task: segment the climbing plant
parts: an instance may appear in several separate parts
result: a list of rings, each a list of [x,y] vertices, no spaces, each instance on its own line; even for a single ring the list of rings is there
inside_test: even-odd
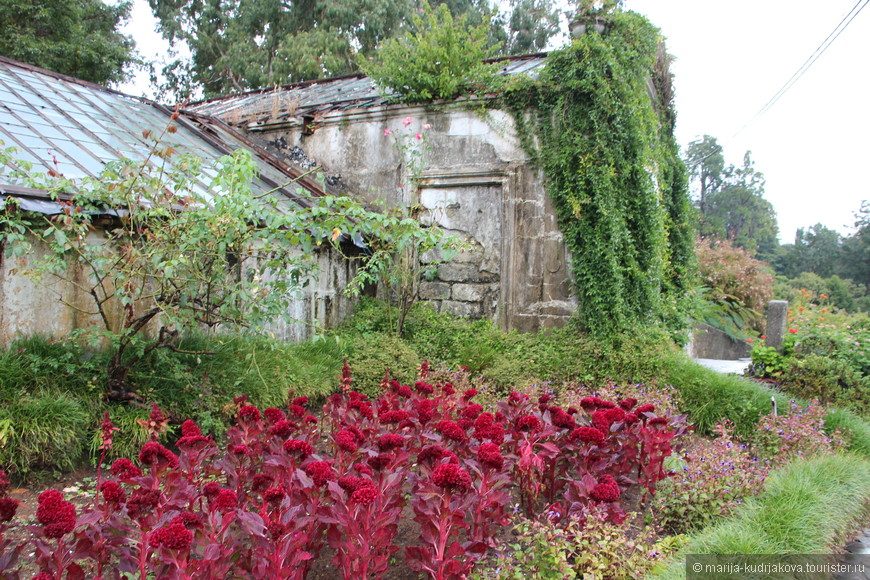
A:
[[[550,53],[538,79],[522,79],[504,92],[503,101],[513,112],[522,142],[531,159],[541,167],[573,260],[572,267],[582,322],[590,332],[596,335],[661,320],[674,330],[685,327],[688,300],[685,296],[693,274],[692,233],[686,175],[673,136],[674,114],[671,101],[670,77],[659,31],[639,14],[613,9],[606,16],[605,32],[589,32],[574,39],[570,46]]]

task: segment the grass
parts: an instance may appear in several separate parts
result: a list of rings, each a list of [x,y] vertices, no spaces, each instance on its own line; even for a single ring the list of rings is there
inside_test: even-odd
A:
[[[870,460],[851,454],[824,456],[793,462],[772,474],[763,493],[747,501],[733,517],[694,536],[680,556],[647,577],[651,580],[677,580],[685,578],[684,554],[793,554],[830,553],[845,540],[844,532],[856,529],[866,520],[870,493]]]

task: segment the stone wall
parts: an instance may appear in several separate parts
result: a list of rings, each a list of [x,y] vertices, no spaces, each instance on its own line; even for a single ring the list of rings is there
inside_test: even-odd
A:
[[[287,155],[297,147],[325,168],[328,178],[365,200],[420,207],[420,220],[427,225],[437,225],[466,241],[467,249],[438,267],[435,278],[422,284],[419,295],[441,311],[472,318],[492,318],[501,328],[531,331],[563,324],[577,307],[571,292],[569,260],[550,199],[544,190],[541,174],[531,168],[515,135],[513,117],[503,111],[471,111],[457,104],[438,109],[400,106],[325,112],[303,135],[302,124],[295,119],[248,128],[256,135]],[[398,137],[414,147],[419,132],[428,148],[418,182],[409,185],[408,155],[394,145]],[[422,255],[423,263],[439,263],[439,255]]]
[[[37,335],[56,338],[66,337],[73,329],[103,326],[90,296],[82,288],[87,288],[87,281],[81,269],[73,265],[64,277],[79,284],[81,288],[50,275],[37,280],[28,274],[34,264],[47,250],[36,240],[27,256],[19,258],[3,257],[0,269],[0,346],[7,347],[16,338]],[[316,275],[311,278],[305,287],[300,288],[289,309],[289,320],[276,322],[265,329],[266,333],[284,340],[299,341],[312,337],[319,329],[334,327],[351,311],[352,301],[342,292],[353,275],[355,263],[345,259],[329,248],[318,250]],[[109,323],[120,328],[122,310],[116,306],[108,309]],[[99,243],[99,234],[95,231],[93,243]]]

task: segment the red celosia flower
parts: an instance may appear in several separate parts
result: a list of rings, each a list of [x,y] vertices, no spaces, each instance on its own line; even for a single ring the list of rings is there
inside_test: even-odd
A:
[[[238,508],[238,496],[234,490],[222,489],[217,495],[214,500],[214,509],[221,512],[225,512],[234,509]]]
[[[629,397],[619,402],[619,406],[626,411],[633,409],[637,404],[637,399]]]
[[[540,422],[538,418],[532,415],[525,415],[518,418],[516,422],[516,426],[517,430],[526,431],[532,431],[536,430],[540,428]]]
[[[605,415],[611,423],[620,422],[624,421],[625,412],[622,408],[616,407],[614,408],[610,408],[604,411]]]
[[[455,390],[452,384],[448,382],[442,387],[442,393],[447,396],[451,396],[455,394]]]
[[[478,404],[470,404],[462,410],[461,415],[464,419],[475,420],[483,411],[483,406]]]
[[[379,471],[387,467],[392,461],[395,457],[390,453],[381,453],[376,456],[370,457],[367,461],[368,465],[372,468]]]
[[[569,406],[566,412],[570,415],[574,415],[578,413],[578,411],[575,407],[571,406]]]
[[[243,444],[231,445],[228,450],[234,455],[241,456],[252,456],[256,454],[248,445]]]
[[[465,391],[462,396],[462,399],[468,401],[474,397],[478,394],[477,390],[473,388],[470,388]]]
[[[286,419],[284,412],[277,408],[273,407],[269,407],[264,410],[263,414],[268,422],[268,423],[273,425],[281,421]]]
[[[314,424],[318,423],[318,419],[315,417],[311,415],[306,415],[303,420],[305,423]]]
[[[11,521],[16,513],[19,502],[8,497],[0,497],[0,522]]]
[[[369,466],[361,464],[358,464],[353,467],[362,475],[372,476],[372,471]]]
[[[355,436],[357,442],[361,444],[365,441],[365,436],[360,429],[353,425],[347,425],[344,429],[350,432]]]
[[[496,421],[492,413],[484,412],[479,415],[475,420],[474,424],[475,428],[489,427],[491,425]]]
[[[296,453],[299,457],[303,459],[314,453],[314,450],[310,443],[297,439],[289,439],[283,445],[284,451],[288,453]]]
[[[467,471],[456,464],[450,463],[438,465],[433,471],[432,476],[432,481],[438,486],[447,489],[462,491],[467,490],[471,488],[471,478]]]
[[[405,439],[402,435],[396,434],[391,434],[387,433],[377,438],[376,444],[381,451],[388,451],[393,449],[400,448],[405,444]]]
[[[473,421],[469,419],[460,419],[455,423],[464,431],[466,431],[474,425]]]
[[[478,427],[475,431],[475,436],[481,440],[487,439],[500,446],[504,441],[504,430],[501,424],[495,423],[487,427]]]
[[[178,457],[156,441],[151,441],[144,444],[140,450],[139,459],[140,463],[152,466],[159,469],[166,467],[174,468],[178,468]]]
[[[506,418],[501,411],[497,411],[494,416],[497,423],[506,423]]]
[[[668,425],[668,419],[667,419],[663,417],[655,417],[649,421],[649,425],[652,426],[661,426],[663,427]]]
[[[528,398],[526,395],[519,393],[513,390],[508,397],[508,403],[511,405],[517,405]]]
[[[638,416],[634,413],[627,413],[625,416],[624,421],[625,423],[630,425],[636,423],[638,420]]]
[[[563,410],[558,408],[552,412],[552,422],[554,426],[566,429],[572,429],[576,427],[576,422],[572,416],[571,416]]]
[[[604,475],[601,479],[598,480],[598,484],[590,491],[590,496],[597,501],[610,502],[616,501],[620,498],[621,494],[620,488],[612,476],[608,475]]]
[[[252,491],[257,492],[261,492],[267,489],[274,483],[274,479],[270,475],[262,473],[258,473],[253,476],[251,486]]]
[[[300,417],[305,416],[306,412],[303,406],[296,404],[291,404],[288,408],[289,413],[294,416]]]
[[[290,526],[284,524],[279,521],[270,521],[267,525],[267,530],[274,541],[278,540],[283,536],[290,530]]]
[[[357,438],[356,438],[355,434],[347,430],[340,430],[335,435],[335,441],[338,447],[343,450],[349,452],[355,452],[358,448]]]
[[[606,433],[609,432],[612,421],[607,414],[607,410],[601,409],[597,409],[592,415],[592,422],[593,426],[597,428]]]
[[[360,414],[364,417],[371,420],[374,416],[373,408],[367,402],[360,400],[351,400],[348,404],[348,409],[354,409],[358,410]]]
[[[380,414],[379,422],[383,424],[399,423],[409,418],[409,414],[403,410],[392,410]]]
[[[316,461],[308,464],[302,469],[311,477],[316,486],[321,486],[325,485],[327,481],[335,480],[336,476],[331,466],[326,461]]]
[[[183,450],[192,451],[200,450],[213,444],[213,442],[210,438],[200,435],[196,435],[192,436],[181,437],[176,443],[177,446]]]
[[[0,470],[0,496],[4,495],[10,487],[10,483],[7,476],[6,472],[4,470]]]
[[[598,429],[593,427],[581,427],[571,432],[571,439],[579,439],[584,442],[596,444],[602,443],[606,437],[605,433]]]
[[[368,399],[367,395],[362,394],[356,391],[351,391],[348,393],[348,397],[350,401],[364,401]]]
[[[269,432],[270,434],[281,438],[285,438],[289,436],[298,428],[297,424],[291,421],[284,419],[285,420],[280,420],[270,427]]]
[[[111,473],[116,477],[123,480],[138,477],[142,475],[142,471],[127,458],[119,458],[114,461],[110,469]]]
[[[340,487],[345,490],[351,492],[361,487],[372,485],[371,481],[363,477],[345,476],[338,478],[337,482]]]
[[[168,549],[179,551],[184,551],[189,549],[193,540],[193,535],[182,523],[173,523],[155,530],[150,537],[150,545],[157,547],[163,546]]]
[[[414,386],[417,391],[422,394],[427,395],[434,393],[434,387],[430,384],[423,381],[417,381]]]
[[[310,399],[306,396],[299,396],[301,397],[296,397],[290,404],[302,406],[303,407],[307,405]]]
[[[655,411],[655,406],[652,404],[645,404],[638,407],[634,412],[639,416],[645,413],[651,413]]]
[[[413,393],[409,385],[401,385],[396,388],[396,393],[400,396],[407,398],[411,397]]]
[[[497,469],[502,469],[504,462],[504,458],[502,455],[498,445],[491,443],[484,443],[479,448],[477,453],[478,459],[483,465]]]
[[[183,422],[181,426],[182,437],[189,437],[202,436],[202,432],[195,422],[189,419]]]
[[[245,421],[257,421],[261,419],[261,415],[259,410],[256,406],[246,405],[241,407],[239,411],[239,419]]]
[[[466,434],[460,426],[456,422],[446,419],[438,422],[435,427],[435,430],[441,433],[445,438],[459,442],[465,441],[466,437]]]
[[[423,399],[416,402],[415,408],[417,413],[418,420],[423,424],[425,424],[433,418],[436,410],[436,402],[429,399]]]
[[[284,498],[286,494],[285,490],[281,484],[269,488],[263,492],[263,499],[269,503],[273,503],[280,502]]]
[[[129,516],[134,519],[138,519],[142,516],[150,514],[158,504],[160,499],[160,492],[156,490],[137,488],[132,492],[131,496],[126,505]]]
[[[118,431],[120,429],[116,428],[110,419],[109,411],[104,411],[104,417],[100,425],[102,442],[99,449],[104,450],[110,449],[112,445],[113,435],[114,431]]]
[[[539,404],[544,405],[548,404],[552,399],[552,397],[548,394],[544,394],[540,396],[538,400]]]
[[[118,483],[111,481],[106,481],[101,483],[99,488],[105,501],[111,504],[120,504],[126,502],[126,497],[125,493]]]
[[[351,493],[348,503],[360,505],[367,505],[373,503],[379,495],[378,489],[370,485],[366,486],[360,487]]]
[[[182,512],[171,520],[169,524],[179,524],[183,525],[188,529],[200,529],[204,527],[203,521],[199,515],[189,511]]]
[[[76,515],[74,504],[64,500],[62,495],[59,491],[51,489],[41,493],[38,498],[39,503],[36,513],[37,520],[44,526],[43,530],[46,537],[54,539],[60,538],[69,533],[75,528]]]
[[[436,461],[447,455],[451,455],[451,453],[443,447],[436,445],[431,445],[423,448],[418,454],[417,459],[418,463],[423,463],[429,461]]]
[[[214,481],[206,483],[203,487],[203,493],[208,499],[212,499],[220,493],[221,489],[220,484]]]
[[[584,397],[580,403],[581,408],[588,412],[598,407],[601,401],[601,399],[597,397]]]
[[[601,400],[599,404],[599,408],[602,409],[611,409],[616,407],[617,405],[611,401]]]

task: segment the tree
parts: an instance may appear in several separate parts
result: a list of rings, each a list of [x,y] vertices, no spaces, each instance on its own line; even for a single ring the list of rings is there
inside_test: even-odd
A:
[[[842,274],[865,286],[870,292],[870,203],[865,199],[855,217],[855,233],[843,240],[842,249]]]
[[[421,13],[425,2],[411,0],[149,0],[163,36],[169,40],[186,44],[192,56],[189,61],[175,60],[165,70],[173,80],[189,77],[192,87],[202,87],[206,98],[244,90],[349,73],[357,69],[358,56],[371,57],[379,45],[388,39],[404,33],[414,15]],[[556,16],[554,0],[512,0],[511,9],[490,32],[489,46],[508,39],[512,50],[539,50],[557,30],[553,20]],[[489,0],[450,0],[446,5],[454,19],[464,15],[474,25],[487,21],[494,10]]]
[[[486,86],[495,74],[494,66],[482,61],[495,53],[496,47],[487,47],[488,42],[489,22],[484,22],[476,26],[468,24],[466,15],[455,20],[444,3],[437,9],[426,8],[424,15],[412,17],[412,28],[400,37],[387,40],[379,49],[374,60],[364,63],[364,71],[381,86],[391,88],[403,102],[422,102],[434,99],[449,99],[471,89],[476,85]]]
[[[217,167],[204,167],[195,157],[177,157],[172,147],[161,146],[157,140],[151,158],[138,165],[126,160],[110,163],[99,178],[72,182],[56,175],[19,175],[24,184],[47,191],[58,200],[64,194],[64,212],[54,217],[22,211],[15,207],[14,198],[7,198],[0,214],[0,240],[11,254],[21,256],[29,252],[34,240],[46,247],[45,258],[35,258],[32,276],[52,276],[72,285],[91,300],[92,314],[102,323],[82,332],[99,344],[110,344],[111,354],[106,371],[108,396],[122,400],[137,398],[127,381],[132,367],[156,349],[177,350],[178,337],[191,330],[259,327],[274,319],[289,316],[291,300],[314,272],[316,249],[331,242],[336,244],[345,233],[356,239],[390,238],[394,248],[410,248],[414,239],[436,249],[441,230],[423,228],[415,220],[403,220],[369,211],[350,199],[327,196],[311,199],[309,204],[296,205],[250,190],[258,167],[243,149],[220,160]],[[382,255],[359,268],[360,276],[386,269],[389,256]],[[106,225],[97,226],[116,210],[118,217]],[[12,159],[8,150],[0,159],[0,168]],[[16,161],[16,166],[28,168],[26,162]]]
[[[715,138],[705,134],[702,139],[691,142],[688,147],[686,157],[686,165],[689,172],[690,181],[693,185],[695,190],[691,192],[696,198],[696,203],[701,215],[705,213],[707,197],[716,192],[721,188],[724,179],[725,165],[723,150]]]
[[[130,66],[137,62],[133,39],[118,32],[119,27],[129,16],[131,4],[128,0],[111,7],[100,0],[47,0],[36,2],[29,0],[0,0],[0,27],[4,33],[0,37],[0,55],[91,82],[104,85],[125,80]]]
[[[772,262],[778,274],[784,275],[793,279],[803,272],[810,272],[825,278],[832,276],[837,272],[841,257],[842,237],[835,231],[818,223],[807,229],[800,228],[796,231],[794,244],[783,245],[776,253],[776,257]]]

